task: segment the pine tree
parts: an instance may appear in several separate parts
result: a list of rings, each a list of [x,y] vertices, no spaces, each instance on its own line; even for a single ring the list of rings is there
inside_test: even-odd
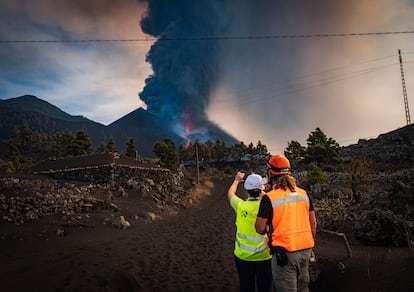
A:
[[[53,136],[52,141],[52,150],[53,154],[57,157],[66,157],[70,155],[70,148],[73,142],[74,138],[71,132],[67,130],[61,134],[57,134]]]
[[[134,158],[137,158],[137,155],[135,143],[133,138],[130,138],[127,143],[126,148],[126,156]]]
[[[15,144],[11,144],[10,147],[9,154],[10,152],[10,160],[13,165],[14,169],[18,169],[20,167],[21,161],[21,156],[19,152],[18,148]]]
[[[325,134],[320,128],[316,128],[316,130],[310,133],[307,142],[308,146],[306,150],[305,157],[305,161],[308,163],[315,163],[319,166],[328,165],[335,165],[340,164],[341,160],[339,156],[340,146],[336,141],[331,138],[327,138]]]
[[[225,157],[226,159],[229,152],[229,151],[225,143],[225,142],[218,138],[217,139],[214,145],[214,149],[216,154],[217,160],[220,161],[225,160]]]
[[[300,163],[304,160],[305,155],[306,151],[306,148],[302,146],[299,142],[291,140],[293,141],[289,142],[288,141],[288,146],[284,152],[285,155],[289,160],[293,168],[294,168]]]
[[[107,144],[107,148],[109,153],[114,153],[118,152],[117,146],[115,140],[111,137],[108,142]]]
[[[268,159],[269,155],[270,155],[268,151],[267,146],[264,144],[259,140],[255,148],[255,156],[257,156],[257,159],[261,160],[266,159]]]
[[[162,141],[158,142],[154,145],[153,150],[154,154],[160,159],[160,165],[169,169],[173,171],[177,171],[177,164],[178,156],[174,142],[171,139],[167,138]]]
[[[70,146],[69,151],[70,154],[74,156],[86,155],[91,154],[93,153],[93,149],[92,144],[88,135],[85,130],[81,129],[76,132],[76,135]]]
[[[241,161],[248,151],[248,147],[241,141],[240,143],[236,144],[233,145],[230,150],[232,158],[237,161]]]
[[[307,182],[311,185],[319,184],[321,187],[325,187],[328,186],[327,182],[326,177],[321,168],[319,168],[316,164],[312,163],[309,165],[310,169],[307,174]]]
[[[103,153],[107,153],[108,151],[108,149],[106,143],[102,142],[101,142],[97,148],[95,152],[98,153],[102,154]]]

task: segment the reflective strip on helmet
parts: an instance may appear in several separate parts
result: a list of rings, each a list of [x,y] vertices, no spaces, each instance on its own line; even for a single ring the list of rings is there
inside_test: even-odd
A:
[[[300,196],[294,195],[296,196],[292,196],[283,198],[273,201],[272,202],[272,207],[280,206],[280,205],[288,203],[303,202],[309,201],[309,198],[306,196]]]
[[[237,232],[237,237],[249,240],[249,241],[262,242],[266,242],[267,238],[265,237],[254,236],[238,233]]]
[[[254,247],[243,244],[239,242],[240,241],[236,239],[236,241],[240,249],[241,249],[253,252],[260,252],[265,250],[269,247],[265,244],[258,247]]]
[[[289,167],[283,168],[278,168],[271,165],[270,162],[267,162],[266,166],[272,170],[278,172],[282,173],[286,173],[290,172],[290,168]]]

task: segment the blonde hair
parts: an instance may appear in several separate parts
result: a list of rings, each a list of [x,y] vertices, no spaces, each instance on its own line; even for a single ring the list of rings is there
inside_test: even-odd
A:
[[[292,192],[294,192],[297,185],[296,186],[296,182],[295,178],[287,174],[277,177],[274,183],[273,188],[275,189],[280,188],[284,190],[290,189],[289,190]]]

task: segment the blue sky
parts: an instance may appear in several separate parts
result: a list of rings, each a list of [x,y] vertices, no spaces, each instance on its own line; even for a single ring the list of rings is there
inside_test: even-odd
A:
[[[414,32],[414,2],[409,0],[291,1],[196,1],[184,15],[186,0],[151,1],[153,12],[152,34],[158,33],[156,23],[165,31],[177,24],[179,17],[190,16],[213,25],[209,33],[222,38],[218,43],[218,52],[214,59],[217,70],[204,77],[210,78],[208,96],[200,97],[195,90],[189,108],[196,103],[209,119],[244,143],[263,141],[272,153],[281,153],[289,141],[296,140],[304,145],[308,134],[318,127],[342,145],[356,143],[359,138],[374,138],[381,134],[406,125],[406,121],[402,91],[400,68],[397,51],[401,48],[410,109],[414,113],[414,66],[414,33],[363,35],[374,32]],[[147,14],[148,2],[131,0],[112,1],[108,0],[1,0],[0,8],[0,98],[5,99],[30,93],[49,102],[72,115],[81,115],[106,125],[139,107],[148,107],[139,97],[145,86],[145,81],[154,71],[151,63],[145,61],[153,42],[147,39],[155,37],[141,31],[140,19]],[[116,40],[135,39],[144,41],[126,42],[90,42],[20,43],[3,41],[52,40]],[[190,67],[187,71],[177,71],[177,78],[186,74],[195,74]],[[276,37],[281,35],[307,37]],[[316,36],[342,34],[346,36]],[[173,49],[165,54],[174,55]],[[268,38],[254,38],[259,36],[271,36]],[[178,87],[187,86],[181,82]],[[231,37],[243,37],[235,40]]]

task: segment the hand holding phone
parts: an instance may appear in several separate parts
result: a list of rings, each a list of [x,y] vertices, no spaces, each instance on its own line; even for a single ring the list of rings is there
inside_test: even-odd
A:
[[[245,177],[245,173],[244,172],[240,172],[240,171],[236,173],[235,180],[239,181],[240,182],[244,181]]]

